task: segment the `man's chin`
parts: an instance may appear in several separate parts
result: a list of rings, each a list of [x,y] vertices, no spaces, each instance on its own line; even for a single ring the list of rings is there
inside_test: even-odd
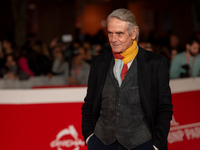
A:
[[[111,50],[115,53],[121,53],[121,50],[119,49],[113,49]]]
[[[194,57],[199,53],[192,53],[190,50],[189,52],[192,57]]]

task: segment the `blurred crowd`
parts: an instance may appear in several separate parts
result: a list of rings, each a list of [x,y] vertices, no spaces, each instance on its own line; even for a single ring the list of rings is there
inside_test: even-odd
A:
[[[110,50],[109,46],[106,42],[106,36],[102,36],[101,34],[98,34],[88,40],[87,34],[85,35],[84,40],[73,40],[71,35],[64,35],[60,38],[57,37],[53,38],[49,44],[47,44],[31,35],[27,37],[27,40],[23,47],[19,49],[15,48],[12,41],[7,39],[2,39],[0,47],[0,80],[27,80],[32,77],[41,76],[46,76],[51,79],[53,75],[54,76],[63,75],[65,79],[65,85],[85,85],[87,84],[91,61],[93,56]],[[83,39],[83,35],[78,38]]]
[[[196,77],[200,76],[200,55],[199,51],[200,45],[200,34],[197,33],[192,36],[188,38],[186,42],[182,45],[180,40],[178,36],[174,34],[170,34],[168,40],[167,39],[164,45],[161,41],[160,43],[162,44],[153,44],[152,43],[148,41],[142,40],[139,41],[139,46],[147,50],[155,52],[160,54],[166,57],[168,65],[169,71],[170,79],[184,78],[189,77]]]
[[[48,44],[42,41],[31,35],[28,36],[26,42],[22,48],[18,49],[15,47],[13,42],[7,38],[2,39],[0,45],[0,80],[8,79],[13,80],[27,80],[32,77],[39,76],[46,76],[50,79],[52,76],[63,75],[65,78],[65,85],[86,85],[87,83],[91,62],[93,56],[98,55],[107,51],[111,51],[107,37],[103,32],[104,31],[99,31],[96,35],[92,37],[88,35],[81,35],[76,39],[74,41],[71,35],[64,35],[60,38],[58,37],[52,38],[51,42]],[[165,56],[167,60],[170,73],[170,78],[173,79],[185,77],[195,77],[200,76],[200,67],[199,40],[198,36],[188,38],[187,42],[181,47],[181,42],[178,36],[174,34],[171,34],[165,43],[159,42],[158,39],[155,43],[153,40],[145,40],[144,38],[140,37],[138,45],[143,48],[147,50],[155,52]]]

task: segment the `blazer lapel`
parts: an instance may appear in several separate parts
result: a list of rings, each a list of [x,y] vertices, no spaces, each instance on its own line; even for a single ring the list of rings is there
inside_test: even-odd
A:
[[[96,70],[98,70],[97,75],[97,94],[96,98],[100,100],[98,100],[99,104],[100,104],[102,93],[103,88],[107,74],[109,69],[110,63],[112,59],[112,55],[113,56],[111,52],[106,53],[108,54],[103,55],[101,61],[98,62],[98,66],[95,67],[99,68]]]
[[[101,60],[98,65],[98,76],[99,76],[97,80],[99,80],[96,82],[103,84],[104,86],[104,82],[106,78],[106,76],[108,72],[111,60],[113,59],[111,59],[112,57],[112,53],[107,53],[106,55],[102,56],[103,58]]]
[[[137,73],[137,66],[138,68],[137,63],[137,56],[133,61],[129,69],[128,70],[128,71],[122,83],[121,88],[123,88],[126,84],[127,83],[128,83],[131,78]]]
[[[115,87],[119,87],[119,86],[118,82],[114,75],[113,68],[113,67],[115,63],[114,57],[113,57],[110,63],[109,72],[115,85],[117,86]],[[113,69],[110,69],[111,68]]]
[[[148,56],[144,49],[140,48],[139,47],[138,58],[138,74],[139,88],[140,96],[142,104],[142,106],[147,108],[149,105],[148,103],[151,101],[148,101],[150,96],[151,78],[151,67],[147,61],[148,57]]]

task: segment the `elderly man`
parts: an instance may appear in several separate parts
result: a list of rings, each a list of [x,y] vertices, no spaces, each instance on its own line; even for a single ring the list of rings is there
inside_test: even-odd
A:
[[[167,138],[170,126],[170,121],[172,117],[172,109],[171,94],[169,84],[169,78],[167,64],[166,60],[162,56],[152,52],[147,51],[137,46],[139,31],[134,15],[131,11],[124,9],[117,9],[110,14],[107,19],[108,32],[108,36],[112,51],[95,57],[93,60],[89,77],[87,94],[82,109],[82,132],[88,146],[88,150],[152,150],[156,149],[163,150],[167,150]]]

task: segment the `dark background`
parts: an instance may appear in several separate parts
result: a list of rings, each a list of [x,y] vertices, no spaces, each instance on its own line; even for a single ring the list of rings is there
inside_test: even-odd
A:
[[[106,35],[106,29],[105,22],[108,15],[113,10],[119,8],[126,8],[130,10],[135,14],[138,25],[140,29],[140,37],[149,40],[154,43],[158,42],[159,43],[165,42],[165,40],[172,33],[177,35],[180,39],[182,45],[184,45],[187,38],[193,35],[199,35],[200,27],[200,1],[196,0],[0,0],[0,39],[8,38],[14,42],[16,46],[22,46],[24,43],[28,35],[33,35],[47,43],[55,37],[59,37],[64,34],[72,34],[75,40],[79,34],[86,35],[94,36],[101,28]]]

